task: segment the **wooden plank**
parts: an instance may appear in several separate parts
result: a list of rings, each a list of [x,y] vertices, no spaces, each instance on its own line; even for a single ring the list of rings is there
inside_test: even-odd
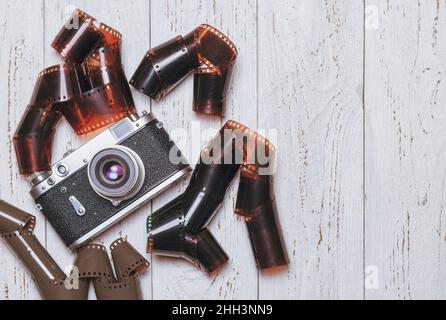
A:
[[[65,21],[76,7],[80,8],[93,16],[120,31],[123,35],[123,44],[122,48],[123,64],[129,78],[140,62],[140,53],[147,49],[149,45],[148,29],[149,25],[149,3],[144,0],[137,0],[129,2],[124,5],[122,1],[116,0],[99,0],[93,1],[83,0],[46,1],[46,30],[45,39],[46,65],[58,64],[62,60],[50,46],[53,39]],[[120,237],[128,237],[129,242],[137,248],[140,252],[144,253],[146,248],[145,221],[150,206],[146,206],[121,223],[99,237],[98,242],[108,247],[113,241]],[[69,150],[78,147],[93,137],[94,135],[78,138],[72,130],[65,121],[59,128],[56,139],[57,142],[53,160],[61,159],[64,153]],[[47,230],[48,246],[49,250],[55,253],[56,260],[64,266],[68,266],[73,262],[74,256],[64,246],[55,232],[49,224]],[[149,271],[141,277],[143,296],[147,299],[151,299],[151,272]],[[135,95],[135,103],[139,106],[138,110],[142,111],[146,102]]]
[[[291,262],[289,271],[272,274],[262,274],[260,278],[260,298],[277,299],[359,299],[363,298],[363,193],[362,189],[363,157],[363,111],[362,107],[363,33],[363,7],[361,2],[341,0],[325,1],[304,0],[297,1],[259,1],[259,70],[259,127],[266,129],[276,129],[278,134],[278,169],[275,186],[277,203]]]
[[[221,127],[224,121],[231,119],[239,120],[249,125],[256,125],[256,14],[256,2],[251,0],[199,2],[165,0],[152,2],[151,13],[151,41],[152,47],[168,40],[179,34],[187,34],[202,23],[208,23],[220,29],[233,39],[240,51],[239,58],[228,103],[228,108],[225,120],[195,115],[192,110],[192,79],[189,79],[160,103],[153,103],[153,112],[161,119],[176,138],[181,138],[181,129],[186,129],[187,137],[181,145],[191,164],[195,165],[198,159],[200,150]],[[244,223],[238,220],[233,213],[238,182],[236,180],[222,208],[212,225],[211,229],[217,239],[227,252],[231,259],[227,267],[214,276],[209,277],[186,261],[155,257],[153,263],[154,299],[257,299],[257,273],[252,255],[248,237]],[[182,193],[187,185],[187,181],[180,184],[154,202],[155,210]],[[199,127],[198,136],[193,134],[194,128]],[[145,53],[141,50],[141,56]]]
[[[128,76],[132,75],[146,50],[178,34],[187,33],[204,21],[213,24],[232,37],[241,51],[225,119],[200,117],[192,112],[192,82],[190,78],[160,103],[152,103],[139,93],[135,93],[139,111],[151,108],[174,135],[181,134],[181,127],[189,133],[182,147],[193,165],[201,148],[209,139],[192,135],[193,128],[218,130],[227,119],[238,120],[254,128],[277,129],[279,160],[276,182],[276,198],[291,261],[289,271],[261,275],[258,279],[245,226],[233,213],[238,180],[232,188],[211,229],[233,260],[221,273],[209,278],[185,261],[155,257],[151,270],[142,279],[144,297],[159,299],[234,299],[279,298],[310,299],[363,298],[364,265],[366,281],[365,297],[371,299],[445,298],[446,276],[444,245],[446,228],[443,212],[444,175],[443,128],[443,67],[446,5],[442,2],[420,2],[367,0],[365,9],[362,3],[343,0],[319,1],[266,0],[198,2],[193,4],[186,0],[132,1],[123,6],[122,1],[88,0],[35,1],[5,0],[0,3],[1,32],[0,69],[5,78],[0,83],[0,102],[5,111],[0,123],[5,133],[0,138],[0,197],[32,212],[38,219],[36,232],[63,267],[70,265],[74,257],[64,246],[52,228],[34,208],[27,181],[20,176],[10,141],[31,95],[38,71],[61,61],[49,45],[74,4],[120,30],[124,36],[123,56]],[[0,247],[0,299],[36,299],[40,297],[30,275],[2,243]],[[146,244],[145,221],[152,207],[148,205],[98,239],[106,245],[119,236],[126,236],[143,253]],[[92,137],[79,139],[64,122],[58,131],[54,161]],[[184,191],[188,181],[183,181],[153,202],[154,210]],[[363,139],[362,74],[365,54],[365,143]],[[363,219],[363,161],[365,161],[366,219]],[[366,30],[365,53],[363,47],[364,13]],[[23,17],[27,24],[18,23],[16,16]],[[365,224],[365,252],[362,250]]]
[[[444,145],[445,133],[444,127],[446,95],[443,78],[446,53],[445,24],[446,10],[445,3],[438,1],[388,1],[366,0],[371,24],[367,30],[366,55],[366,158],[366,265],[374,266],[378,282],[377,290],[367,290],[367,299],[446,299],[445,236],[446,228],[444,215],[446,166]]]
[[[28,193],[29,186],[26,180],[19,175],[15,152],[11,140],[29,100],[34,86],[35,77],[43,66],[43,1],[31,1],[22,0],[16,1],[8,0],[0,2],[0,35],[2,44],[0,48],[0,67],[2,78],[0,82],[0,102],[2,113],[0,120],[0,127],[2,131],[0,138],[0,169],[2,173],[0,181],[0,197],[23,209],[35,213],[33,204]],[[4,243],[0,243],[0,267],[2,271],[0,275],[0,299],[37,299],[39,295],[30,274],[6,247]],[[45,221],[40,219],[41,223],[37,225],[36,234],[41,240],[45,240]],[[22,19],[17,19],[18,15]]]

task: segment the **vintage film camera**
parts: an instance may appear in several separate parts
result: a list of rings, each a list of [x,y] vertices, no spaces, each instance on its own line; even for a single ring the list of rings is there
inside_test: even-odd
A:
[[[151,114],[145,114],[140,118],[133,116],[126,118],[100,134],[77,150],[69,152],[64,158],[53,165],[51,171],[42,173],[33,178],[31,193],[36,202],[38,209],[42,211],[62,238],[65,244],[72,248],[81,246],[143,205],[173,183],[192,171],[185,160],[178,164],[173,164],[170,160],[171,153],[177,155],[179,151],[159,121]]]
[[[189,173],[190,168],[161,124],[153,115],[146,113],[139,118],[122,65],[120,49],[122,36],[118,31],[98,21],[81,10],[75,10],[68,24],[64,25],[51,45],[63,58],[63,64],[47,68],[39,74],[32,97],[14,136],[14,144],[21,175],[28,176],[32,186],[31,193],[39,210],[45,215],[67,246],[74,248],[81,246],[138,208],[174,182]],[[57,125],[63,115],[76,133],[82,135],[110,127],[82,147],[65,155],[61,161],[51,165],[53,144]],[[170,161],[171,152],[180,155],[180,161],[174,163]]]

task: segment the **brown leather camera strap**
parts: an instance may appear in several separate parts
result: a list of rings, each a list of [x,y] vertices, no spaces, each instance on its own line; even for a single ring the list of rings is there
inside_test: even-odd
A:
[[[20,259],[33,275],[43,297],[49,300],[87,300],[90,281],[93,282],[97,298],[101,300],[109,300],[142,299],[138,275],[146,271],[150,265],[125,239],[118,239],[111,245],[111,253],[115,271],[114,273],[105,247],[101,245],[88,245],[79,249],[72,273],[67,276],[56,263],[48,252],[41,244],[33,233],[35,225],[35,218],[27,213],[5,202],[0,200],[0,237]]]
[[[52,44],[53,48],[62,56],[64,64],[53,66],[42,71],[38,76],[33,95],[14,137],[14,143],[19,164],[21,174],[26,175],[49,170],[52,156],[52,147],[56,126],[63,115],[78,135],[86,134],[107,126],[119,120],[136,112],[130,89],[122,67],[120,50],[121,42],[121,34],[112,28],[98,21],[80,10],[76,10],[68,23],[64,25]]]

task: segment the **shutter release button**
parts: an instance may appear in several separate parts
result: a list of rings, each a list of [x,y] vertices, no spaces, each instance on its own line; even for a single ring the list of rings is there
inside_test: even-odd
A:
[[[64,177],[68,175],[69,171],[68,166],[64,164],[60,164],[59,166],[58,164],[56,171],[57,171],[57,175],[61,176],[59,177]]]

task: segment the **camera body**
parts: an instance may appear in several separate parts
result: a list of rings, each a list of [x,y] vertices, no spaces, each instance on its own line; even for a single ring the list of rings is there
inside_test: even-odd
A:
[[[67,153],[62,160],[52,165],[52,171],[34,176],[31,181],[33,187],[30,192],[36,203],[36,208],[44,214],[66,245],[72,249],[82,246],[119,221],[142,206],[168,187],[191,172],[191,168],[165,130],[162,124],[152,114],[144,113],[142,117],[134,116],[122,120],[100,134],[78,149]],[[173,154],[176,161],[170,161]]]

